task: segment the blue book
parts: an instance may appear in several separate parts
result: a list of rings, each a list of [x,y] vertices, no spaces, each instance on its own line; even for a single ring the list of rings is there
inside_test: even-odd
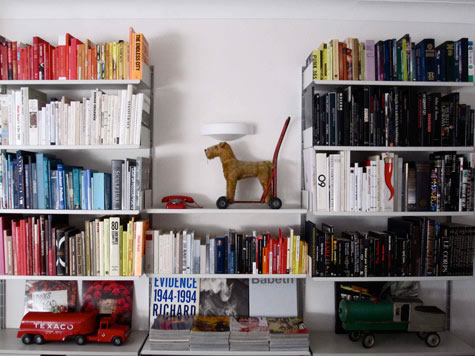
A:
[[[95,173],[91,170],[85,170],[84,172],[85,179],[84,177],[85,183],[85,191],[84,189],[85,195],[85,209],[89,210],[92,209],[92,183],[93,173]]]
[[[106,173],[99,173],[95,172],[97,173],[93,173],[93,209],[102,210],[109,210],[111,207],[111,175]]]
[[[31,204],[30,187],[31,178],[30,175],[31,174],[30,169],[30,165],[25,163],[24,168],[24,178],[25,176],[24,185],[25,207],[26,209],[30,209],[32,208]]]
[[[38,209],[38,184],[37,167],[37,163],[32,163],[31,171],[32,185],[32,208],[34,209]]]
[[[58,194],[58,199],[59,209],[62,210],[66,209],[65,198],[65,188],[64,173],[64,169],[63,164],[58,164],[57,167],[57,174]]]
[[[16,187],[17,206],[14,208],[21,209],[25,209],[26,205],[25,199],[24,176],[24,162],[23,151],[16,151],[16,167],[15,180],[14,184]]]
[[[51,200],[51,209],[59,210],[60,208],[59,194],[58,175],[58,171],[56,170],[51,170],[50,176],[50,180]]]
[[[43,160],[43,185],[45,204],[45,209],[51,209],[51,199],[50,180],[50,172],[51,164],[49,159],[45,158]]]
[[[46,209],[46,201],[45,188],[44,184],[45,180],[44,172],[45,170],[44,157],[44,153],[36,153],[36,176],[37,196],[37,200],[36,204],[38,209]]]
[[[80,199],[81,203],[80,208],[84,210],[86,209],[86,177],[85,170],[81,170],[80,173],[80,182],[81,180],[80,189]]]
[[[74,199],[73,204],[73,209],[81,209],[81,169],[79,168],[73,168],[73,195]]]
[[[224,274],[225,272],[225,238],[223,237],[217,237],[216,239],[215,237],[216,247],[216,261],[215,259],[216,267],[216,274]]]
[[[16,168],[16,160],[10,158],[9,165],[10,169],[9,170],[9,175],[10,189],[10,194],[11,208],[18,209],[18,205],[17,186],[17,180],[18,180],[16,176],[17,171]]]

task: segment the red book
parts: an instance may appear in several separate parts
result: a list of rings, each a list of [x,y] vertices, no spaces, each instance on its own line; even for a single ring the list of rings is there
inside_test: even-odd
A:
[[[14,80],[18,80],[18,76],[17,59],[17,43],[16,41],[12,41],[11,44],[12,44],[11,49],[12,47],[12,60],[13,78]]]
[[[8,80],[13,80],[13,68],[12,49],[12,44],[11,42],[7,42],[7,55],[8,73]]]
[[[39,235],[40,249],[40,259],[41,275],[46,275],[47,267],[48,259],[47,261],[46,246],[45,237],[46,237],[44,233],[43,233]]]
[[[28,49],[27,47],[21,49],[21,64],[22,80],[27,80],[29,79],[28,66]]]
[[[8,66],[7,62],[8,62],[7,52],[7,48],[5,43],[0,43],[0,79],[3,80],[7,80],[8,78]]]
[[[17,59],[17,78],[18,80],[22,80],[23,78],[23,70],[21,60],[21,52],[22,48],[17,48],[15,55]]]
[[[7,271],[6,272],[5,266],[5,262],[7,259],[7,255],[8,251],[4,249],[5,245],[4,240],[4,235],[5,237],[4,231],[7,230],[10,224],[10,220],[8,217],[4,216],[0,216],[0,275],[5,275]]]
[[[33,248],[32,233],[32,229],[33,217],[28,217],[28,221],[25,221],[26,225],[25,227],[26,237],[26,260],[27,274],[29,275],[33,275]]]
[[[40,54],[40,45],[47,42],[41,38],[37,36],[34,36],[33,39],[33,80],[39,80],[40,78],[40,64],[44,62],[41,61]]]
[[[24,276],[29,274],[29,268],[28,270],[29,265],[28,260],[30,257],[28,254],[27,227],[27,223],[26,219],[21,219],[20,222],[20,232],[22,248],[21,250],[22,256],[22,268]]]
[[[33,236],[33,274],[37,276],[41,274],[40,261],[41,254],[40,253],[40,248],[38,230],[37,230],[39,223],[37,219],[36,223],[33,228],[34,233]]]
[[[55,47],[52,47],[51,54],[51,77],[53,80],[57,80],[57,51]]]
[[[68,50],[68,54],[69,64],[68,62],[69,70],[69,79],[72,80],[77,80],[78,78],[78,73],[77,50],[77,46],[84,43],[69,34],[66,34],[66,40],[67,38],[66,44],[70,44],[69,45]],[[68,35],[70,40],[68,43]]]
[[[28,48],[27,46],[28,54],[28,64],[29,68],[28,73],[28,78],[29,80],[33,80],[34,78],[34,67],[33,62],[34,64],[33,46],[29,46]]]
[[[51,234],[49,237],[52,242],[51,245],[52,252],[50,255],[50,275],[56,275],[56,247],[57,249],[55,235],[56,237],[56,227],[52,227],[51,230]],[[47,225],[45,225],[41,227],[44,228],[46,232],[47,231],[46,226]]]
[[[339,80],[344,80],[345,77],[344,66],[346,62],[346,57],[344,57],[345,55],[344,46],[343,42],[339,42],[338,45],[338,56],[339,64],[338,62],[339,68]]]
[[[12,254],[13,268],[13,275],[18,275],[20,274],[18,270],[18,262],[19,258],[18,251],[17,229],[17,226],[16,228],[17,222],[18,221],[12,220],[11,228],[12,238],[12,248],[13,256]]]
[[[278,244],[277,240],[271,239],[273,240],[272,247],[273,254],[272,257],[273,258],[272,263],[272,273],[277,275],[278,271],[277,267],[278,263],[278,253],[279,255],[278,248]]]

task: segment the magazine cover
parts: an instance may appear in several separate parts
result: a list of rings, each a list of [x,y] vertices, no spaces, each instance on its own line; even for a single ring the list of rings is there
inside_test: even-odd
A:
[[[65,281],[43,280],[27,280],[25,283],[25,293],[24,314],[33,311],[57,312],[76,311],[77,304],[78,288],[77,281]]]
[[[231,332],[251,333],[254,332],[268,332],[269,330],[267,321],[265,317],[231,317],[230,322],[230,328]]]
[[[193,316],[167,316],[159,315],[155,320],[150,329],[159,330],[191,330],[193,322]]]
[[[229,316],[249,316],[249,281],[246,279],[203,278],[201,279],[200,292],[200,300],[199,315],[210,316],[218,316],[222,315]]]
[[[83,297],[82,302],[82,311],[88,311],[97,310],[99,314],[108,315],[112,316],[117,323],[127,325],[131,328],[132,318],[133,294],[134,285],[132,281],[118,281],[109,280],[105,281],[84,281],[82,287],[82,293]]]
[[[230,326],[230,322],[229,317],[223,316],[195,316],[193,322],[192,331],[197,332],[229,332]]]
[[[335,333],[346,333],[342,326],[338,311],[339,304],[341,299],[352,300],[368,300],[366,299],[377,300],[383,298],[387,295],[397,296],[418,297],[418,282],[355,282],[335,282]]]
[[[302,319],[300,318],[296,318],[292,317],[288,318],[274,318],[268,317],[267,320],[269,328],[271,334],[308,334],[308,330],[306,329]]]

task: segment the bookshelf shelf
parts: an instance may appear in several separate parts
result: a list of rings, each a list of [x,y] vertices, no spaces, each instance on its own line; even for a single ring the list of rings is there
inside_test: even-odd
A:
[[[38,87],[50,89],[94,89],[98,87],[103,87],[107,89],[122,88],[128,85],[134,85],[139,87],[150,88],[150,82],[144,80],[132,79],[130,80],[0,80],[0,86],[15,87],[27,86],[30,87]]]
[[[129,281],[133,281],[137,280],[141,278],[146,278],[145,275],[141,276],[49,276],[41,275],[43,276],[21,275],[0,275],[0,280],[112,280]]]
[[[160,208],[146,209],[144,213],[153,214],[217,214],[221,214],[225,215],[230,214],[273,214],[277,215],[286,214],[303,214],[308,213],[306,209],[299,208],[279,209],[271,209],[266,207],[261,209],[235,208],[221,209],[213,208],[204,208],[182,209],[168,209]]]
[[[149,146],[145,145],[122,145],[118,144],[116,145],[57,145],[59,146],[51,145],[0,145],[0,149],[5,150],[9,150],[13,151],[20,150],[25,150],[37,152],[48,151],[77,151],[100,150],[115,150],[119,151],[124,150],[128,150],[149,149]]]
[[[446,88],[462,88],[469,87],[469,88],[474,86],[474,82],[446,82],[424,81],[426,82],[418,81],[364,81],[342,80],[314,80],[313,83],[318,86],[338,87],[351,85],[366,86],[395,86],[418,87],[423,87]]]
[[[151,278],[181,278],[185,277],[192,278],[219,278],[223,279],[227,278],[242,279],[256,279],[283,278],[300,279],[304,279],[308,276],[305,274],[148,274],[147,276]]]
[[[141,212],[138,210],[66,210],[44,209],[0,209],[0,214],[26,214],[33,215],[42,214],[49,215],[47,214],[56,215],[137,215]]]
[[[376,151],[391,152],[445,152],[449,151],[464,152],[470,152],[474,151],[475,147],[472,146],[468,147],[457,146],[443,147],[439,146],[433,147],[434,146],[420,147],[398,147],[364,146],[314,146],[315,151],[368,151],[372,152]]]
[[[196,355],[223,356],[229,355],[230,356],[264,356],[268,355],[291,356],[310,356],[311,354],[310,350],[306,351],[213,351],[209,350],[181,351],[168,351],[152,349],[150,345],[148,338],[141,351],[141,355]]]
[[[446,332],[440,333],[441,341],[439,346],[435,348],[430,348],[426,346],[425,342],[419,339],[415,333],[386,333],[376,334],[376,342],[373,348],[369,349],[365,349],[360,342],[355,343],[350,341],[346,334],[336,334],[333,332],[323,332],[319,331],[310,333],[311,348],[313,355],[324,356],[342,356],[355,355],[362,356],[377,355],[406,356],[445,355],[449,356],[458,355],[473,355],[475,350],[450,332]]]
[[[308,212],[315,216],[338,217],[348,217],[352,216],[357,217],[375,217],[379,216],[383,217],[416,216],[430,216],[434,217],[438,216],[442,217],[447,216],[453,217],[462,216],[474,216],[475,212],[473,211],[458,212],[452,211],[437,212],[429,211],[420,211],[398,212],[355,212],[352,211],[348,212]]]
[[[5,329],[0,331],[0,354],[11,355],[80,355],[84,356],[89,355],[106,355],[129,356],[137,356],[149,332],[145,331],[133,330],[130,335],[128,341],[119,347],[110,344],[102,343],[87,343],[84,345],[78,345],[73,341],[44,343],[44,345],[24,345],[21,340],[17,337],[17,329]]]
[[[405,277],[400,276],[396,277],[311,277],[312,281],[321,282],[376,282],[403,281],[451,281],[468,280],[473,279],[473,276],[407,276]]]

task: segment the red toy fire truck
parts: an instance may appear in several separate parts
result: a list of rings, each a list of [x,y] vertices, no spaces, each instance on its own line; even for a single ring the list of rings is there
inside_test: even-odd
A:
[[[117,346],[126,341],[130,333],[130,328],[125,325],[114,324],[112,317],[104,317],[100,319],[98,330],[96,322],[97,312],[72,312],[64,313],[42,312],[29,312],[23,318],[18,332],[17,337],[22,339],[24,344],[30,344],[33,342],[37,344],[42,344],[46,341],[61,341],[74,338],[78,345],[83,345],[86,341],[107,343],[110,342]]]

